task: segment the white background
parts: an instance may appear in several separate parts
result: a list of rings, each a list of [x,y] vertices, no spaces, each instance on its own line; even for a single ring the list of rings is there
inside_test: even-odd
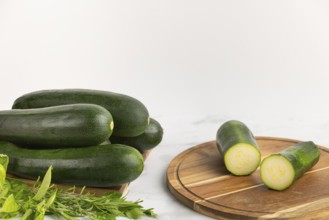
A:
[[[152,155],[147,164],[149,168],[157,163],[157,159],[162,158],[157,177],[147,172],[137,183],[165,176],[165,168],[174,156],[192,144],[212,139],[220,123],[229,118],[244,119],[259,135],[280,136],[292,138],[313,139],[324,146],[329,144],[329,1],[197,1],[193,0],[185,1],[125,1],[48,0],[32,1],[0,0],[0,109],[10,109],[14,99],[25,93],[42,89],[75,88],[85,88],[105,90],[127,94],[141,100],[148,108],[151,116],[159,120],[165,129],[163,144]],[[164,203],[152,201],[153,197],[148,199],[131,184],[131,198],[143,198],[148,206],[154,206],[160,214],[160,219],[171,218],[170,214],[165,215]],[[169,201],[178,207],[184,209],[166,194],[165,186],[161,185],[160,200]],[[186,140],[191,131],[194,139]],[[186,211],[190,215],[195,213]]]

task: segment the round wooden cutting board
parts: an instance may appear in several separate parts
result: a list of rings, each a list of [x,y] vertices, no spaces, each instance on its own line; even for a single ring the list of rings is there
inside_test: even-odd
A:
[[[226,170],[220,156],[214,140],[193,147],[181,153],[172,160],[167,170],[167,181],[169,189],[174,196],[181,202],[192,209],[202,214],[218,219],[329,219],[329,149],[319,146],[321,150],[321,154],[319,162],[309,171],[300,178],[289,188],[283,191],[277,191],[268,189],[261,181],[259,173],[259,169],[249,176],[233,176]],[[269,154],[278,152],[300,141],[297,140],[269,137],[256,137],[258,145],[259,145],[263,158]]]

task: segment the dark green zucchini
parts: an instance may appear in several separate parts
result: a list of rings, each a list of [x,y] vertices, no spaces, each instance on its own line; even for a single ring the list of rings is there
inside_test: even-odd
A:
[[[0,154],[4,154],[9,156],[8,172],[14,175],[24,178],[35,179],[40,176],[42,177],[49,167],[53,166],[52,175],[52,181],[55,183],[61,183],[85,186],[100,187],[107,187],[116,186],[133,181],[142,173],[144,166],[143,158],[139,151],[129,146],[115,144],[101,145],[79,148],[45,149],[32,149],[22,148],[8,142],[0,141]]]
[[[28,147],[46,147],[50,148],[61,147],[80,147],[100,144],[110,137],[113,129],[113,120],[111,114],[104,108],[98,105],[92,104],[70,104],[72,105],[53,106],[53,107],[30,109],[19,109],[0,111],[0,140],[8,141],[18,144],[24,145]]]
[[[126,137],[137,136],[144,132],[149,122],[149,114],[147,108],[138,100],[132,97],[125,95],[106,91],[83,89],[60,89],[56,90],[42,90],[26,94],[16,99],[12,107],[14,109],[18,109],[37,108],[76,103],[88,103],[100,105],[107,109],[112,114],[115,126],[113,133],[117,136],[122,136]]]
[[[254,137],[252,133],[247,126],[243,123],[235,120],[231,120],[224,123],[218,130],[216,136],[216,142],[218,149],[224,160],[224,163],[228,171],[235,175],[248,175],[255,171],[258,167],[261,160],[261,154],[258,146]]]
[[[112,143],[125,144],[133,147],[137,149],[142,153],[155,147],[162,141],[163,135],[163,129],[160,124],[159,122],[152,118],[150,118],[150,122],[144,133],[138,136],[134,137],[121,137],[113,136],[113,134],[110,138],[110,142]]]
[[[320,156],[320,149],[311,141],[306,142],[301,142],[285,149],[282,151],[271,155],[266,157],[261,163],[260,168],[260,172],[261,178],[263,182],[268,188],[280,191],[288,188],[299,178],[307,171],[313,167],[319,160]]]

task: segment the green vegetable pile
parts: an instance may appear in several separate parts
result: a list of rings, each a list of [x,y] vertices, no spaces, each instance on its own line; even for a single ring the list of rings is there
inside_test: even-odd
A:
[[[15,100],[10,110],[0,110],[0,153],[9,156],[10,160],[8,167],[8,172],[19,177],[33,179],[43,175],[49,166],[54,167],[53,182],[92,187],[113,187],[132,182],[139,177],[144,168],[144,160],[147,152],[157,146],[162,141],[163,130],[159,122],[150,117],[148,110],[144,104],[135,98],[127,95],[107,91],[84,89],[67,89],[55,90],[36,91],[22,95]]]
[[[119,192],[110,192],[102,196],[98,196],[88,193],[84,193],[84,187],[80,192],[76,192],[76,188],[72,187],[66,190],[57,188],[56,185],[51,184],[52,167],[49,167],[42,180],[37,179],[32,189],[25,183],[15,179],[6,178],[6,170],[8,165],[9,159],[7,155],[0,155],[0,205],[1,209],[0,214],[0,219],[7,219],[21,216],[21,220],[43,220],[45,215],[51,215],[70,220],[86,216],[94,220],[114,220],[118,216],[123,216],[133,219],[137,219],[142,216],[157,217],[152,209],[144,209],[140,204],[141,200],[134,202],[126,201]]]
[[[61,90],[43,90],[24,94],[15,100],[10,110],[0,110],[0,153],[1,157],[0,174],[0,218],[9,218],[22,215],[22,219],[42,219],[46,215],[53,215],[71,219],[84,216],[94,219],[114,219],[118,216],[124,216],[135,219],[142,215],[155,216],[151,208],[146,210],[140,205],[141,200],[134,202],[126,201],[119,192],[113,192],[109,187],[115,187],[132,182],[139,177],[144,168],[144,161],[146,153],[158,145],[162,141],[163,130],[159,122],[149,116],[148,110],[143,103],[135,98],[126,95],[107,91],[84,89],[63,89]],[[99,187],[110,190],[107,194],[100,196],[88,193],[85,187]],[[31,189],[26,183],[6,177],[6,172],[16,177],[37,181]],[[54,184],[69,184],[73,187],[65,190]],[[82,190],[78,190],[73,186],[81,186]],[[37,178],[44,176],[42,182]]]

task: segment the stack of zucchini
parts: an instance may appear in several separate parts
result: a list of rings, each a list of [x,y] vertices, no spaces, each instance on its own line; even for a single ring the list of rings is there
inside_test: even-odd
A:
[[[7,154],[10,160],[8,168],[8,172],[20,177],[34,179],[45,174],[50,165],[54,168],[52,178],[53,182],[96,187],[109,187],[116,186],[133,181],[142,173],[144,166],[144,160],[142,154],[158,145],[162,141],[163,130],[159,122],[149,116],[148,110],[138,99],[125,95],[106,91],[83,89],[62,89],[58,90],[42,90],[26,94],[16,99],[11,110],[0,111],[0,154]]]

